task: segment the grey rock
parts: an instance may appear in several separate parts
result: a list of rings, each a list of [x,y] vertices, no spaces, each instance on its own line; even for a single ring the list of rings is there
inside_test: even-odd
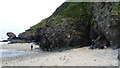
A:
[[[7,32],[7,34],[5,34],[9,37],[8,40],[10,40],[16,38],[16,35],[15,34],[11,32]]]
[[[112,6],[116,4],[114,3],[107,3],[101,2],[103,3],[94,3],[93,10],[93,14],[95,18],[97,27],[96,30],[97,34],[98,32],[100,36],[101,35],[105,37],[104,41],[106,39],[109,41],[111,47],[115,49],[115,48],[119,48],[120,46],[120,41],[119,43],[120,39],[119,37],[120,35],[120,22],[119,24],[120,20],[118,19],[120,16],[118,15],[112,15],[112,12],[110,11],[115,11]],[[100,43],[104,43],[105,42],[103,41]],[[117,20],[119,21],[116,21]]]
[[[31,32],[29,30],[28,32],[29,28],[27,31],[19,34],[18,37],[20,39],[29,40],[29,41],[33,40],[33,36]]]

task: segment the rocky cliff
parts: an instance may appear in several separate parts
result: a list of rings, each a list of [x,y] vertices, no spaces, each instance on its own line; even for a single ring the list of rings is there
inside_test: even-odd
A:
[[[120,41],[119,43],[120,37],[119,39],[120,33],[120,19],[119,21],[120,16],[119,11],[120,13],[120,3],[108,3],[110,2],[103,3],[105,2],[100,3],[96,3],[80,2],[65,2],[58,8],[56,10],[51,16],[43,20],[37,24],[31,27],[30,29],[19,35],[20,38],[24,38],[29,40],[33,40],[39,45],[42,50],[47,50],[47,51],[63,49],[65,48],[69,49],[69,47],[78,47],[89,46],[92,38],[96,40],[95,45],[96,48],[100,46],[101,45],[105,45],[109,46],[113,48],[119,48],[120,46]]]
[[[118,3],[94,3],[93,6],[93,13],[96,24],[96,27],[94,28],[96,31],[100,36],[104,36],[106,40],[108,40],[110,44],[111,47],[114,48],[119,48],[120,46],[120,41],[119,43],[120,39],[119,36],[120,38],[120,2]],[[103,39],[101,43],[104,43],[104,41]]]

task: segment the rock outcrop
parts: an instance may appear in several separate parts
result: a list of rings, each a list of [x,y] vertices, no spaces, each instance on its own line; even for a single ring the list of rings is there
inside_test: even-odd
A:
[[[6,36],[7,35],[9,37],[8,40],[11,40],[17,37],[16,36],[15,34],[11,32],[7,32]]]
[[[105,42],[105,40],[109,41],[111,47],[114,48],[119,48],[120,46],[120,41],[119,43],[120,39],[119,36],[120,38],[120,16],[119,11],[120,13],[120,6],[119,8],[120,4],[120,3],[110,3],[106,2],[108,3],[100,2],[102,3],[94,3],[93,6],[93,13],[95,20],[94,19],[96,26],[95,28],[94,28],[98,34],[98,35],[103,37],[104,35],[104,39],[100,42],[103,43]]]
[[[35,41],[39,44],[41,49],[49,51],[47,50],[56,50],[64,48],[68,49],[70,47],[82,47],[88,45],[90,45],[90,39],[89,35],[90,29],[89,25],[90,27],[91,15],[91,10],[92,8],[91,3],[63,3],[63,5],[58,8],[55,13],[54,12],[52,16],[48,18],[46,22],[43,23],[45,23],[43,28],[39,28],[37,31],[35,37],[36,35]],[[73,6],[72,8],[69,6]],[[77,6],[79,7],[76,7]]]
[[[10,37],[6,40],[1,41],[4,42],[10,41],[10,43],[28,43],[33,41],[31,33],[30,33],[26,31],[30,31],[30,29],[28,30],[25,31],[27,32],[24,32],[18,35],[18,36],[17,38],[15,34],[11,32],[7,32],[7,36]]]
[[[24,32],[19,34],[18,37],[20,39],[22,39],[32,41],[33,40],[33,36],[31,32],[29,32],[33,30],[31,29],[29,29]]]
[[[120,37],[119,39],[120,33],[120,13],[119,15],[120,9],[119,9],[120,4],[119,2],[117,3],[111,3],[107,2],[97,3],[79,2],[65,2],[49,17],[43,20],[37,24],[31,27],[31,28],[18,36],[21,38],[23,38],[29,40],[34,40],[36,44],[38,44],[42,50],[46,50],[48,51],[52,50],[68,48],[69,50],[69,47],[81,47],[86,46],[91,44],[91,39],[95,39],[96,40],[95,45],[96,48],[100,46],[101,45],[107,45],[109,48],[109,46],[113,48],[119,48],[120,46],[120,41],[119,43]]]

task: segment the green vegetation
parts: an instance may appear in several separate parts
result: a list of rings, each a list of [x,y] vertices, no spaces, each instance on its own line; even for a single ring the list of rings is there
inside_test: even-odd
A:
[[[35,25],[29,28],[34,30],[30,31],[26,31],[32,34],[34,36],[36,32],[36,29],[41,28],[43,28],[48,20],[50,18],[45,18],[47,19],[43,19],[42,21]]]
[[[44,19],[42,21],[35,25],[29,28],[33,29],[42,28],[45,26],[45,22],[49,21],[48,20],[48,18]]]
[[[72,29],[71,34],[84,34],[84,33],[80,31],[79,31],[78,27],[79,29],[81,25],[78,23],[82,23],[79,21],[83,21],[87,22],[86,27],[86,29],[88,24],[89,26],[92,20],[92,5],[93,3],[88,2],[90,3],[84,2],[66,2],[64,3],[54,12],[52,16],[57,18],[55,20],[53,23],[58,22],[62,22],[61,18],[63,18],[72,22],[73,23],[69,23],[68,21],[70,28],[71,26],[71,31]],[[84,29],[83,27],[83,31],[85,30],[86,31],[85,27]]]
[[[53,12],[53,16],[57,16],[68,17],[76,18],[80,18],[80,16],[85,15],[86,15],[86,13],[90,15],[91,14],[91,10],[89,9],[91,9],[91,5],[92,3],[76,2],[78,3],[74,2],[70,3],[72,2],[66,2],[62,4],[55,12],[54,14]],[[88,15],[87,14],[87,16],[88,16]]]
[[[51,24],[54,25],[58,22],[61,23],[59,22],[63,22],[62,18],[60,17],[55,17],[55,20],[52,21]],[[52,17],[51,16],[51,18],[52,18]]]
[[[120,2],[116,3],[112,6],[114,10],[113,12],[112,10],[112,15],[119,15],[120,17]]]
[[[56,10],[53,14],[53,15],[50,16],[50,17],[43,20],[37,24],[29,28],[33,29],[33,30],[28,32],[32,33],[32,35],[35,35],[36,31],[36,29],[40,28],[44,28],[46,23],[47,22],[51,19],[55,18],[54,19],[52,22],[48,22],[52,24],[50,25],[53,26],[57,23],[59,23],[60,26],[63,27],[62,24],[63,22],[64,24],[64,20],[63,19],[70,21],[66,23],[69,23],[69,27],[71,27],[71,34],[85,34],[83,32],[79,31],[79,29],[78,28],[82,25],[78,24],[82,22],[79,21],[84,21],[88,23],[86,25],[89,25],[91,23],[92,19],[92,3],[88,2],[66,2],[64,3],[58,8]],[[83,27],[83,31],[86,31],[87,26],[84,28]],[[71,22],[73,23],[70,23]]]

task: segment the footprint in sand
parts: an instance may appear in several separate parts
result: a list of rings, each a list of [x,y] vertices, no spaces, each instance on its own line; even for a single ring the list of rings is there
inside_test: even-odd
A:
[[[61,60],[65,60],[65,56],[66,57],[65,55],[62,59],[61,56],[59,59]]]
[[[71,60],[69,59],[68,59],[64,62],[67,63]]]

